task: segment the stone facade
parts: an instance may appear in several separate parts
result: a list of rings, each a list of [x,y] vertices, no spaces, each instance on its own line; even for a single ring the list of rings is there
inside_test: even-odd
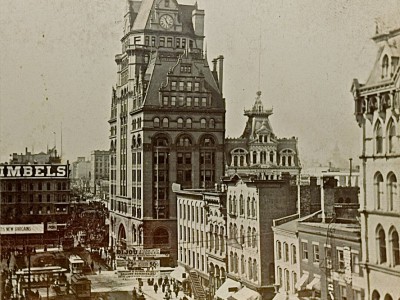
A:
[[[361,152],[362,166],[361,215],[363,260],[362,267],[367,275],[367,282],[366,299],[398,299],[400,295],[398,284],[400,280],[400,254],[399,246],[400,214],[400,179],[400,125],[399,121],[400,111],[400,66],[399,62],[400,52],[400,27],[391,30],[377,33],[373,38],[378,48],[378,53],[368,80],[363,85],[355,79],[351,90],[354,98],[356,120],[360,128],[360,136],[362,140],[362,148]]]
[[[161,260],[162,265],[174,265],[178,258],[177,245],[177,209],[176,196],[172,191],[172,183],[177,182],[184,188],[203,187],[213,187],[215,182],[224,174],[223,151],[225,124],[225,101],[222,96],[223,56],[214,61],[213,70],[209,68],[206,55],[203,51],[204,29],[204,12],[195,5],[180,5],[174,0],[163,0],[159,1],[143,0],[142,2],[128,1],[128,9],[124,18],[125,25],[122,40],[122,52],[116,55],[116,62],[118,66],[118,81],[112,95],[110,126],[110,207],[111,211],[110,244],[113,248],[138,246],[148,248],[160,248],[164,254],[170,254],[170,259]]]

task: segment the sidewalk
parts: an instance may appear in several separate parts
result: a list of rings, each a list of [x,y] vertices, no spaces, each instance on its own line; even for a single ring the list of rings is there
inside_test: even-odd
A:
[[[165,293],[162,293],[161,289],[158,289],[157,293],[155,293],[154,288],[153,286],[147,285],[146,282],[142,288],[143,294],[145,295],[146,299],[155,300],[164,300]],[[184,294],[181,290],[178,294],[178,297],[175,297],[175,293],[173,291],[171,294],[171,298],[169,299],[176,300],[174,299],[180,300],[184,297],[186,296],[187,300],[192,300],[194,299]]]

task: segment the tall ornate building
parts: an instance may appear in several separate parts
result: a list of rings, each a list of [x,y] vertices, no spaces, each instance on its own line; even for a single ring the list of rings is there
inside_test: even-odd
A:
[[[355,78],[352,88],[355,104],[355,114],[358,124],[361,128],[362,146],[362,151],[361,155],[362,165],[361,212],[361,217],[363,260],[362,265],[367,275],[367,292],[366,299],[398,299],[400,295],[399,283],[400,279],[400,253],[399,242],[400,220],[400,195],[399,191],[400,167],[400,142],[399,138],[400,126],[399,120],[400,112],[400,26],[395,29],[385,32],[377,33],[373,38],[378,47],[378,54],[371,73],[365,84],[361,84]]]
[[[112,96],[110,124],[110,190],[111,210],[110,243],[112,247],[124,247],[140,246],[147,248],[161,248],[161,253],[170,254],[171,262],[177,260],[177,232],[176,197],[172,192],[172,183],[176,182],[185,188],[213,186],[216,180],[223,175],[223,152],[225,121],[225,104],[222,93],[223,56],[213,61],[213,71],[209,68],[206,56],[203,51],[204,31],[204,12],[195,5],[180,5],[174,0],[145,0],[141,1],[128,1],[127,11],[124,20],[124,34],[121,40],[122,50],[115,58],[118,68],[118,80]],[[166,259],[161,264],[169,264]]]
[[[279,179],[282,172],[288,172],[292,175],[299,175],[301,170],[296,138],[279,138],[274,134],[269,117],[273,114],[273,110],[264,108],[261,98],[261,93],[259,90],[254,104],[252,108],[244,111],[244,115],[248,117],[243,134],[238,138],[227,138],[225,144],[225,153],[227,174],[232,175],[236,173],[247,174],[254,174],[263,179]]]

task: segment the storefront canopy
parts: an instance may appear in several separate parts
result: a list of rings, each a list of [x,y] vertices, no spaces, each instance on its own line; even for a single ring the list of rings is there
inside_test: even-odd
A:
[[[301,290],[305,283],[308,279],[309,275],[308,273],[303,273],[302,277],[300,279],[296,284],[295,287],[297,290]]]
[[[228,278],[225,281],[219,288],[216,292],[215,295],[218,299],[227,300],[228,298],[229,297],[237,292],[240,288],[240,283]]]
[[[228,300],[261,300],[261,295],[257,292],[246,287],[243,287],[237,292],[231,296],[230,296]]]
[[[320,291],[321,290],[320,283],[320,277],[314,277],[313,280],[305,287],[309,290],[316,290]]]
[[[171,277],[177,280],[177,281],[182,283],[183,282],[188,279],[188,274],[183,266],[178,266],[171,272],[170,277]]]

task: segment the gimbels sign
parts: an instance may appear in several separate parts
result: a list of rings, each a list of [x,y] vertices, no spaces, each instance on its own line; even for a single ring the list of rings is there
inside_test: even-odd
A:
[[[27,177],[37,177],[41,178],[45,177],[68,178],[68,165],[0,165],[0,178],[4,178]]]

